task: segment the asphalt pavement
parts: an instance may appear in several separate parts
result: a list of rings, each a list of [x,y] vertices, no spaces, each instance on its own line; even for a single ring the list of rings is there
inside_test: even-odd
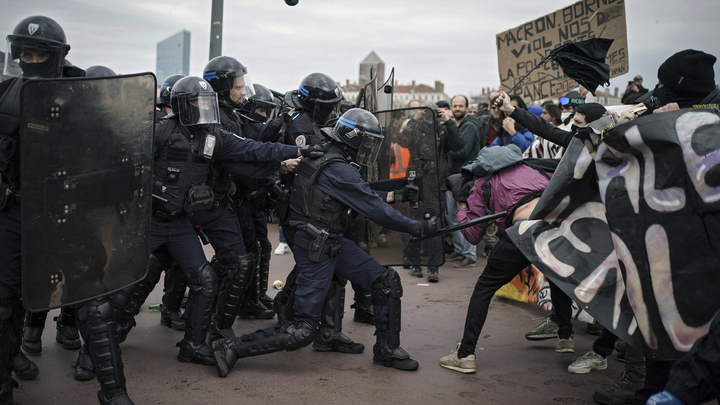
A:
[[[352,290],[349,285],[346,296],[344,333],[355,341],[367,345],[363,354],[321,353],[308,347],[292,352],[282,352],[240,360],[226,378],[219,378],[215,367],[181,363],[176,358],[178,351],[176,344],[184,334],[159,325],[160,311],[147,309],[149,305],[161,303],[162,280],[155,289],[136,318],[137,324],[121,346],[129,395],[136,404],[203,404],[214,405],[237,404],[449,404],[593,404],[592,396],[595,391],[611,386],[623,367],[614,354],[609,360],[607,370],[578,375],[567,373],[567,366],[590,349],[595,337],[586,333],[586,323],[574,323],[576,353],[555,353],[555,340],[533,342],[525,339],[524,334],[539,324],[548,313],[522,303],[495,296],[477,348],[477,373],[463,374],[440,367],[438,362],[460,341],[470,294],[486,262],[480,255],[476,267],[455,269],[450,262],[440,268],[440,282],[433,283],[409,276],[409,270],[397,268],[403,282],[401,346],[420,363],[419,371],[405,372],[372,364],[373,326],[352,322]],[[43,350],[40,355],[28,355],[40,367],[40,375],[33,381],[17,380],[20,386],[15,392],[16,405],[97,404],[98,381],[78,382],[73,379],[77,351],[66,351],[55,340],[55,324],[50,319],[60,311],[53,310],[43,335]],[[293,264],[292,253],[272,255],[269,296],[277,294],[271,283],[277,279],[284,281]],[[234,327],[236,336],[273,325],[275,320],[237,320]],[[379,257],[396,258],[401,252],[397,245],[376,249]],[[277,225],[270,224],[270,240],[277,246]],[[206,247],[209,256],[213,249]]]

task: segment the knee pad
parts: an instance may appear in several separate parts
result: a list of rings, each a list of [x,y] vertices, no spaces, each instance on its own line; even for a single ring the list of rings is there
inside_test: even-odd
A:
[[[167,261],[162,259],[161,256],[151,253],[149,258],[148,265],[148,269],[147,280],[159,280],[161,275],[164,270],[172,266],[172,261]],[[154,282],[157,283],[157,281]]]
[[[316,339],[317,335],[316,329],[306,322],[300,322],[291,326],[286,330],[286,334],[281,335],[283,339],[283,348],[287,351],[293,351],[309,345]]]
[[[99,324],[107,322],[114,319],[115,313],[114,309],[109,298],[106,295],[105,297],[97,298],[91,300],[83,303],[78,312],[78,317],[82,320],[87,320],[88,323],[93,324]]]
[[[403,291],[400,276],[392,267],[387,267],[387,270],[370,286],[374,290],[380,290],[391,298],[399,298],[403,296]]]
[[[206,297],[215,297],[218,292],[218,278],[216,273],[212,266],[207,262],[192,271],[192,275],[195,292],[197,292]]]

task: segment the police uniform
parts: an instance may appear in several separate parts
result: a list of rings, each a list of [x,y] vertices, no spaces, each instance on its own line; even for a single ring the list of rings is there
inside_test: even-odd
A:
[[[219,375],[224,377],[239,358],[286,350],[293,350],[309,345],[317,336],[316,330],[333,275],[337,274],[363,286],[372,288],[377,341],[373,351],[375,363],[406,370],[416,370],[418,365],[399,345],[401,284],[399,276],[394,269],[382,266],[354,243],[343,236],[343,232],[359,213],[385,227],[418,236],[423,234],[423,225],[418,221],[406,218],[386,203],[384,193],[376,194],[362,178],[356,167],[351,165],[337,147],[331,145],[324,157],[314,160],[303,160],[296,171],[297,175],[293,184],[289,226],[296,231],[293,251],[298,271],[294,307],[295,324],[283,327],[278,334],[258,340],[224,339],[214,342]]]
[[[22,289],[21,244],[21,208],[19,132],[20,114],[19,89],[24,79],[15,77],[0,84],[0,196],[0,295],[0,368],[2,372],[2,384],[0,388],[0,403],[13,403],[14,382],[10,374],[13,368],[13,355],[19,352],[23,310],[20,302]],[[104,371],[96,376],[102,389],[97,393],[100,404],[117,405],[133,405],[127,394],[120,350],[114,338],[115,332],[114,312],[109,297],[104,296],[83,302],[77,312],[77,318],[87,326],[89,351],[95,365]],[[60,70],[68,48],[62,28],[54,21],[46,17],[35,16],[26,18],[18,24],[13,34],[7,39],[19,42],[18,47],[24,46],[23,41],[44,41],[58,45],[53,49],[64,50],[62,55],[52,55],[48,61],[58,58],[55,62]],[[22,66],[24,76],[36,78],[37,74],[25,74],[39,68],[43,69],[49,66],[45,62],[26,64],[27,70]],[[73,67],[74,74],[84,76],[84,71]],[[39,77],[59,77],[60,75],[44,76]]]
[[[335,276],[326,296],[320,331],[317,339],[312,346],[319,351],[338,351],[344,353],[360,353],[364,351],[364,345],[355,342],[342,333],[342,321],[344,317],[344,304],[347,280],[340,276]],[[297,111],[290,116],[290,123],[285,133],[285,143],[301,146],[307,144],[314,145],[325,143],[325,137],[307,112]],[[294,297],[298,271],[298,267],[296,265],[288,275],[282,291],[276,295],[275,301],[278,312],[278,326],[286,320],[293,320],[295,298]],[[371,311],[364,303],[371,293],[369,288],[364,288],[356,283],[351,283],[355,293],[355,307],[365,315],[364,319],[373,324]],[[294,246],[295,230],[286,223],[283,229],[287,241],[292,250]],[[284,175],[286,187],[290,187],[294,175]]]
[[[188,320],[185,331],[185,337],[180,344],[181,350],[178,358],[182,361],[214,364],[209,357],[197,353],[204,346],[206,329],[218,289],[217,275],[206,260],[205,255],[186,212],[193,212],[211,208],[214,202],[212,194],[207,198],[209,187],[205,183],[211,169],[211,161],[222,162],[227,170],[247,176],[255,176],[241,162],[268,162],[274,168],[281,161],[297,156],[298,148],[280,144],[265,144],[246,139],[217,127],[212,128],[212,132],[191,136],[191,132],[174,118],[170,118],[162,126],[175,125],[166,142],[160,140],[159,151],[154,163],[154,194],[158,196],[154,203],[151,234],[151,252],[163,245],[179,265],[180,269],[189,280],[190,294],[186,310]],[[198,152],[208,135],[214,135],[222,146],[214,151],[211,158],[198,158]],[[158,143],[158,134],[166,132],[166,128],[159,128],[156,138]],[[234,246],[235,252],[241,251],[239,247]],[[189,202],[193,195],[198,199]]]

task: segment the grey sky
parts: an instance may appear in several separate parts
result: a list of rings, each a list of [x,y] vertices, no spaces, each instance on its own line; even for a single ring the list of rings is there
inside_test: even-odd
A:
[[[280,91],[296,88],[305,75],[318,71],[329,75],[339,82],[357,81],[359,62],[373,50],[384,60],[387,74],[392,66],[396,69],[396,79],[407,85],[411,80],[432,85],[436,79],[444,82],[447,94],[478,95],[483,87],[498,87],[499,83],[495,38],[496,34],[571,4],[572,0],[514,1],[458,0],[445,2],[417,0],[301,0],[298,6],[290,7],[281,0],[225,0],[223,54],[235,57],[247,66],[253,81]],[[0,0],[0,35],[8,35],[22,18],[32,15],[47,15],[62,24],[72,48],[67,58],[78,66],[105,65],[120,73],[155,71],[155,43],[185,29],[192,32],[190,74],[202,76],[202,70],[208,59],[211,0]],[[720,44],[716,38],[717,21],[720,17],[720,2],[716,0],[628,0],[626,5],[630,74],[611,79],[611,87],[619,87],[622,94],[627,81],[637,74],[644,75],[646,88],[655,86],[657,68],[667,57],[680,50],[692,48],[720,56]]]

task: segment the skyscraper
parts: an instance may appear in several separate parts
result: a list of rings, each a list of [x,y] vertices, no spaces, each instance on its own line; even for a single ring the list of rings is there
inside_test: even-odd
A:
[[[190,47],[190,32],[185,30],[157,43],[156,75],[159,83],[167,77],[174,74],[180,74],[189,75]]]

